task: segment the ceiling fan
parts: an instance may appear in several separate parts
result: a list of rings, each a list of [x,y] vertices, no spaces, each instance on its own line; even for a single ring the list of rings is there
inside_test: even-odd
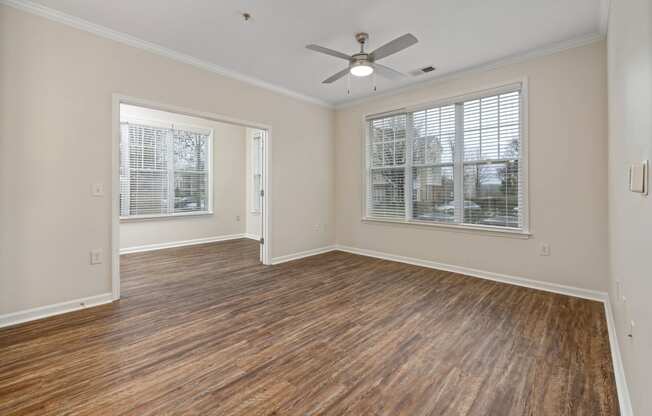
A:
[[[352,55],[350,55],[317,45],[311,44],[306,46],[308,49],[346,60],[349,62],[349,66],[323,81],[324,84],[329,84],[343,77],[349,72],[353,75],[359,77],[363,77],[371,75],[375,70],[380,75],[390,79],[396,79],[406,76],[400,72],[386,66],[377,63],[377,61],[388,56],[396,53],[413,45],[418,42],[417,38],[413,35],[408,33],[389,42],[370,53],[364,51],[365,45],[369,38],[368,33],[357,33],[355,37],[360,46],[360,52]]]

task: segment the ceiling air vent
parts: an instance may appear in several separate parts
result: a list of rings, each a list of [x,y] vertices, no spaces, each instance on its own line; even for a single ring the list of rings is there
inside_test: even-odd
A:
[[[422,75],[436,70],[437,69],[433,66],[427,66],[422,68],[414,70],[410,72],[411,75],[416,76]]]

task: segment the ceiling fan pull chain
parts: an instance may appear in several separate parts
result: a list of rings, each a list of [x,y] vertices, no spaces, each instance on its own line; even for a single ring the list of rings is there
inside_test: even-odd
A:
[[[373,90],[374,92],[377,91],[376,76],[376,72],[374,71],[372,75],[373,86]]]
[[[351,77],[350,72],[347,76],[347,95],[350,95],[351,91],[351,87],[350,78]]]

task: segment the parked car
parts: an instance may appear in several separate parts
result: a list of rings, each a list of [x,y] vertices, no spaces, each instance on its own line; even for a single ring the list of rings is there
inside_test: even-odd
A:
[[[464,200],[464,213],[465,217],[477,217],[481,215],[483,209],[479,205],[472,201],[468,200]],[[454,215],[455,207],[457,205],[455,201],[452,201],[447,204],[434,208],[439,212],[441,212],[451,216]]]
[[[424,212],[419,211],[415,208],[414,217],[415,219],[428,221],[449,222],[454,221],[455,201],[451,201],[445,205],[433,206],[435,207],[429,206],[426,209],[422,208]],[[482,212],[482,208],[474,202],[466,199],[464,202],[465,217],[470,218],[476,218],[480,216]]]

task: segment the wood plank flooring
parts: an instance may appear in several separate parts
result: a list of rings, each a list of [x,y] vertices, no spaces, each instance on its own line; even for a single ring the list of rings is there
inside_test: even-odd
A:
[[[618,415],[618,407],[603,304],[429,269],[338,252],[329,253],[271,267],[258,264],[258,245],[248,239],[122,256],[122,298],[119,302],[0,330],[0,415],[453,415]]]

